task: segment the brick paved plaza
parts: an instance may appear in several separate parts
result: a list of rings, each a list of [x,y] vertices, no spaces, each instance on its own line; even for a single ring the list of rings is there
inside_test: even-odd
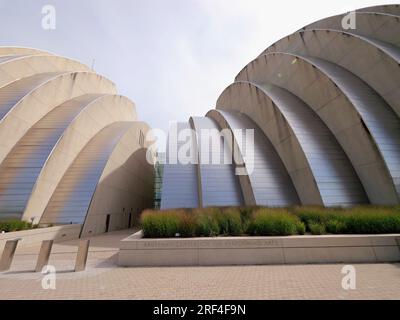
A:
[[[54,245],[50,261],[57,269],[56,290],[42,289],[43,275],[33,273],[39,246],[18,247],[11,271],[0,273],[0,299],[400,299],[400,264],[363,264],[355,265],[357,273],[357,289],[353,291],[343,290],[341,284],[343,276],[341,272],[343,265],[262,266],[153,268],[117,268],[116,263],[119,240],[134,232],[131,230],[111,233],[92,238],[87,270],[80,273],[73,273],[75,255],[77,250],[77,241],[69,241]]]

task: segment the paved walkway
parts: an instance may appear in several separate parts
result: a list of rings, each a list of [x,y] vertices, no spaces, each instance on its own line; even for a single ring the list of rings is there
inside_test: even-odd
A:
[[[400,299],[400,264],[364,264],[354,265],[357,273],[357,290],[345,291],[341,285],[344,276],[341,272],[343,265],[262,266],[208,267],[152,268],[117,268],[116,263],[119,241],[134,232],[130,230],[92,237],[87,270],[79,273],[72,272],[77,248],[77,241],[69,241],[54,245],[49,264],[56,266],[56,290],[41,288],[44,275],[33,273],[39,246],[19,247],[11,270],[0,274],[0,299],[225,299]]]

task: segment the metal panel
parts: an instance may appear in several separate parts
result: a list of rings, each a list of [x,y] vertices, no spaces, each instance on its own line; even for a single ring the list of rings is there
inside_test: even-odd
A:
[[[384,160],[400,199],[400,119],[381,97],[370,87],[360,79],[345,69],[336,65],[321,59],[308,57],[306,59],[323,71],[342,91],[354,106],[362,118],[377,146]]]
[[[265,110],[270,118],[256,119],[263,124],[264,132],[269,132],[271,140],[280,151],[280,155],[285,163],[291,163],[291,158],[298,159],[305,157],[305,161],[299,161],[297,166],[302,163],[307,163],[310,169],[324,206],[350,205],[369,202],[368,201],[362,186],[350,162],[333,135],[315,112],[297,97],[286,90],[270,84],[258,85],[244,82],[232,84],[231,89],[238,91],[237,96],[245,97],[236,103],[233,98],[223,97],[224,104],[218,103],[218,109],[230,108],[229,103],[243,105],[247,110],[267,108],[262,102],[261,98],[251,100],[246,97],[265,95],[264,99],[269,99],[273,102],[274,110]],[[304,178],[307,173],[300,167],[288,168],[288,172],[293,176],[303,172],[304,176],[299,183],[295,183],[298,193],[303,194],[301,188],[306,187]],[[285,146],[289,138],[298,143],[299,149],[294,145],[289,149]],[[287,124],[290,129],[286,134],[280,134],[287,131]],[[258,105],[252,105],[254,101],[258,101]],[[257,90],[252,91],[252,87]],[[275,126],[279,126],[274,131]]]
[[[359,35],[368,37],[385,42],[398,46],[400,45],[400,37],[398,36],[400,31],[400,24],[398,21],[398,17],[393,15],[382,13],[378,13],[356,12],[356,29],[343,29],[342,20],[347,13],[327,18],[313,23],[303,28],[304,29],[329,29],[338,30]]]
[[[36,87],[44,83],[53,78],[57,75],[62,74],[62,72],[58,73],[43,73],[21,79],[1,88],[0,89],[0,122],[4,117],[12,108],[16,104]]]
[[[178,141],[172,137],[171,132],[170,131],[167,144],[166,157],[166,161],[164,168],[162,187],[161,204],[160,209],[187,208],[195,208],[199,207],[198,190],[197,167],[194,163],[196,159],[193,159],[193,164],[183,164],[172,160],[177,160],[175,155],[171,154],[176,150],[189,141]],[[183,130],[191,130],[189,123],[185,122],[186,123],[177,123],[177,135]]]
[[[6,56],[0,56],[0,64],[14,59],[19,58],[25,56],[23,55],[8,55]]]
[[[120,139],[129,129],[134,122],[126,122],[122,121],[113,123],[102,130],[85,146],[84,150],[80,153],[61,180],[51,198],[45,210],[40,222],[44,224],[67,224],[72,223],[83,224],[98,182],[110,156]]]
[[[280,40],[265,50],[261,55],[271,52],[282,52],[302,54],[321,58],[335,56],[333,63],[341,64],[341,58],[346,57],[348,51],[356,51],[359,55],[359,51],[363,45],[369,50],[368,46],[386,53],[386,54],[397,62],[400,62],[400,48],[392,44],[369,37],[355,34],[350,32],[331,29],[308,29],[306,30],[301,30]],[[374,57],[370,55],[363,56],[369,59]]]
[[[254,130],[254,159],[253,170],[249,176],[251,186],[255,199],[256,205],[269,206],[280,206],[282,207],[295,205],[300,203],[298,196],[291,180],[282,162],[270,141],[256,124],[246,115],[238,112],[232,111],[218,110],[217,112],[224,118],[236,139],[236,130],[244,130],[249,129]],[[248,146],[242,143],[237,144],[242,155],[247,154]],[[208,115],[212,118],[212,112]]]
[[[0,216],[5,217],[18,215],[21,217],[38,176],[47,159],[60,137],[71,122],[84,107],[101,95],[88,94],[71,100],[59,106],[49,113],[31,128],[17,144],[7,156],[0,166]]]
[[[239,183],[238,176],[236,176],[233,163],[225,163],[224,159],[230,158],[232,161],[232,156],[229,147],[222,147],[225,145],[223,137],[219,135],[220,129],[214,120],[206,117],[193,117],[192,121],[197,137],[197,142],[199,154],[199,168],[202,202],[203,207],[220,206],[238,206],[244,204],[242,192]],[[201,130],[210,130],[210,135],[216,135],[212,137],[202,134]],[[219,159],[219,164],[213,164],[213,159]],[[208,141],[203,140],[208,138]]]
[[[372,6],[356,10],[358,11],[356,12],[360,12],[379,13],[384,13],[388,14],[399,15],[400,17],[400,5],[398,4],[393,4],[388,5],[384,5]]]
[[[285,53],[270,53],[259,57],[248,65],[239,75],[238,79],[259,83],[271,82],[277,85],[285,87],[306,102],[311,108],[315,110],[335,135],[349,157],[361,180],[373,204],[391,204],[398,203],[399,199],[398,187],[399,149],[399,119],[387,103],[367,84],[344,68],[320,59]]]
[[[33,55],[42,54],[51,55],[53,54],[42,50],[40,50],[31,48],[19,47],[12,47],[0,46],[0,56],[7,55]]]
[[[339,65],[348,70],[363,80],[385,99],[385,100],[400,117],[400,69],[398,65],[400,62],[400,48],[371,38],[356,35],[346,32],[331,30],[312,30],[300,31],[282,39],[266,50],[265,53],[276,52],[283,52],[310,56],[323,59]],[[359,54],[363,55],[361,60]]]

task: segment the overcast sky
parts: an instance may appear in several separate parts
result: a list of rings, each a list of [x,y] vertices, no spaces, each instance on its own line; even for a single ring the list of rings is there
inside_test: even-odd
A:
[[[272,43],[316,20],[362,7],[388,3],[388,1],[348,0],[280,0],[274,1],[262,0],[66,0],[0,0],[0,46],[24,46],[42,49],[78,60],[90,66],[95,58],[95,70],[116,83],[120,94],[127,96],[136,103],[140,119],[146,121],[154,128],[168,129],[169,121],[187,121],[190,115],[203,115],[214,107],[219,94],[230,84],[241,69]],[[48,3],[56,8],[56,30],[43,30],[41,8]]]

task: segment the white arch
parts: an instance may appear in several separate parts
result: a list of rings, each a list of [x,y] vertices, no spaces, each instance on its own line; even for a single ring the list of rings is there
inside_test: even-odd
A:
[[[90,234],[103,232],[105,230],[106,216],[111,213],[110,230],[120,229],[127,225],[130,214],[138,219],[140,214],[144,209],[153,207],[154,170],[154,166],[146,160],[146,154],[147,150],[150,146],[150,141],[143,142],[141,137],[146,136],[150,128],[146,123],[135,121],[131,125],[127,132],[121,138],[113,150],[98,182],[86,218],[82,236]]]
[[[400,117],[400,49],[392,45],[384,44],[379,41],[356,35],[347,32],[332,30],[305,30],[293,34],[279,41],[267,49],[264,53],[283,52],[312,57],[320,58],[339,65],[348,70],[360,78],[378,92]]]
[[[347,13],[323,19],[306,26],[302,29],[328,29],[344,31],[350,33],[368,37],[388,43],[396,46],[400,46],[400,40],[398,36],[400,29],[400,24],[399,17],[394,15],[382,13],[356,12],[356,28],[347,30],[343,29],[342,22],[343,18],[347,15]]]
[[[0,60],[0,88],[17,80],[42,73],[59,72],[75,72],[82,71],[91,72],[90,68],[76,61],[62,57],[52,55],[36,54],[38,55],[18,56],[10,56],[5,60]]]
[[[368,201],[359,180],[346,156],[330,131],[316,114],[301,100],[286,90],[269,84],[258,85],[247,82],[236,82],[226,89],[218,100],[216,109],[228,110],[232,109],[246,114],[257,123],[271,142],[285,166],[294,184],[302,204],[309,205],[320,205],[331,206],[360,204]]]
[[[272,53],[260,57],[251,63],[239,74],[238,79],[262,84],[268,81],[287,89],[299,97],[314,109],[334,134],[350,159],[358,174],[365,188],[372,203],[385,204],[399,203],[398,190],[395,189],[398,184],[396,169],[398,159],[390,155],[393,147],[397,150],[396,138],[400,133],[397,129],[398,125],[398,118],[391,109],[371,88],[349,72],[340,67],[318,59],[283,53]],[[381,143],[382,134],[378,134],[380,129],[391,137],[390,143]]]
[[[115,122],[128,121],[135,121],[137,116],[133,103],[125,97],[114,95],[105,95],[98,98],[89,104],[78,114],[65,131],[53,148],[37,179],[33,190],[24,212],[23,219],[27,221],[36,216],[38,219],[38,213],[44,212],[48,202],[57,186],[62,179],[65,173],[89,141],[101,130]]]
[[[4,47],[0,46],[0,56],[9,55],[24,55],[43,54],[52,54],[52,53],[45,51],[33,48],[19,47]]]
[[[47,79],[42,83],[32,90],[16,103],[0,121],[0,164],[12,148],[23,135],[38,121],[45,115],[53,109],[66,101],[87,93],[97,93],[112,94],[116,93],[115,85],[108,80],[94,73],[84,72],[70,72],[54,76],[53,78]]]
[[[244,156],[249,148],[238,141],[236,130],[254,130],[254,162],[251,166],[253,169],[251,173],[247,172],[247,176],[239,176],[240,183],[245,201],[246,205],[275,206],[282,207],[286,207],[300,204],[299,198],[288,173],[269,139],[265,135],[260,127],[255,123],[246,115],[240,112],[223,110],[211,110],[206,115],[216,120],[222,129],[228,129],[232,131],[235,146],[235,150],[240,153],[240,163],[245,165],[244,170],[250,165]],[[224,100],[224,105],[229,102]]]

